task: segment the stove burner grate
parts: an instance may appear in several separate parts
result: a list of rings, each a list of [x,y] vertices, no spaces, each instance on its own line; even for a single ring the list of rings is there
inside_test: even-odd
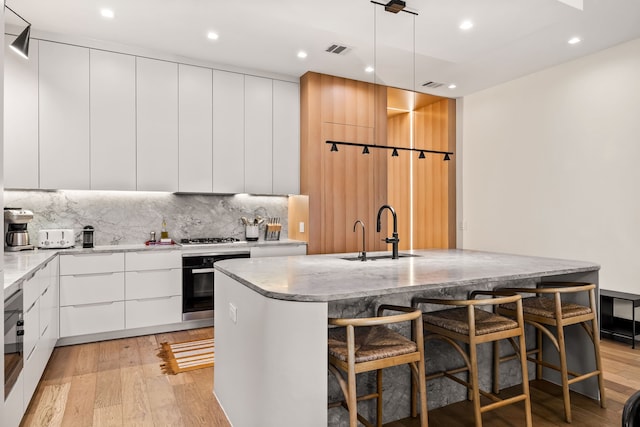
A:
[[[180,244],[212,244],[233,243],[241,241],[236,238],[232,237],[204,237],[200,238],[189,238],[181,239]]]

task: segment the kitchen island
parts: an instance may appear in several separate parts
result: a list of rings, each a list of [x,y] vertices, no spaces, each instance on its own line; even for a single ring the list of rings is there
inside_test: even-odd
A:
[[[341,398],[337,384],[327,374],[327,317],[372,317],[377,306],[384,303],[410,306],[413,296],[434,296],[446,298],[466,298],[470,290],[486,290],[504,286],[534,287],[542,281],[583,281],[597,284],[599,266],[595,263],[462,250],[418,250],[396,260],[385,257],[365,262],[355,260],[356,254],[339,254],[222,261],[216,264],[215,315],[216,362],[214,377],[214,392],[234,426],[316,426],[339,425],[346,419],[346,411],[340,408],[327,410],[327,403]],[[409,413],[409,371],[397,366],[385,375],[384,421],[407,417]],[[451,382],[429,381],[427,397],[430,409],[465,399],[465,390]],[[568,334],[567,346],[572,349],[569,363],[575,370],[592,369],[591,358],[579,357],[591,352],[588,338],[579,332]],[[460,362],[453,361],[447,348],[429,344],[426,350],[427,367]],[[520,383],[516,361],[501,366],[501,385],[505,387]],[[575,385],[575,390],[593,397],[597,388],[594,378]],[[367,392],[374,380],[365,373],[358,381],[359,393]],[[480,386],[487,387],[490,383],[490,372],[484,372]],[[490,365],[490,347],[479,356]],[[361,404],[365,415],[373,409],[373,405]],[[557,382],[553,372],[545,372],[544,377]],[[389,254],[373,253],[369,257]],[[545,355],[552,362],[554,355]]]

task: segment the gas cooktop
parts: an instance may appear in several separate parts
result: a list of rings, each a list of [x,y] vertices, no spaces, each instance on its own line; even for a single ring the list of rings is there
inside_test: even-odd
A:
[[[204,237],[202,238],[191,238],[181,239],[180,242],[183,245],[199,245],[212,244],[235,243],[241,241],[237,238],[231,237]]]

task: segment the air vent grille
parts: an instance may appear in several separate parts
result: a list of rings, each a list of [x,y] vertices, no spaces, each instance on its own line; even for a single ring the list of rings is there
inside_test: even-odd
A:
[[[346,54],[349,50],[350,49],[346,46],[338,44],[333,44],[327,48],[326,52],[332,53],[340,55],[341,54]]]
[[[432,81],[428,81],[422,84],[423,87],[434,88],[438,88],[444,85],[443,83],[436,82]]]

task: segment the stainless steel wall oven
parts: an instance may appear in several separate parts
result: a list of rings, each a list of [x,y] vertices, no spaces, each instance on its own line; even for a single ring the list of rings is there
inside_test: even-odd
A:
[[[23,324],[23,291],[20,289],[4,301],[4,362],[5,374],[4,383],[5,399],[6,399],[16,382],[23,368],[23,337],[24,331]]]
[[[183,256],[183,320],[189,320],[213,318],[214,296],[214,263],[220,260],[238,258],[250,258],[250,251],[235,251],[210,254],[193,254],[185,253]]]

